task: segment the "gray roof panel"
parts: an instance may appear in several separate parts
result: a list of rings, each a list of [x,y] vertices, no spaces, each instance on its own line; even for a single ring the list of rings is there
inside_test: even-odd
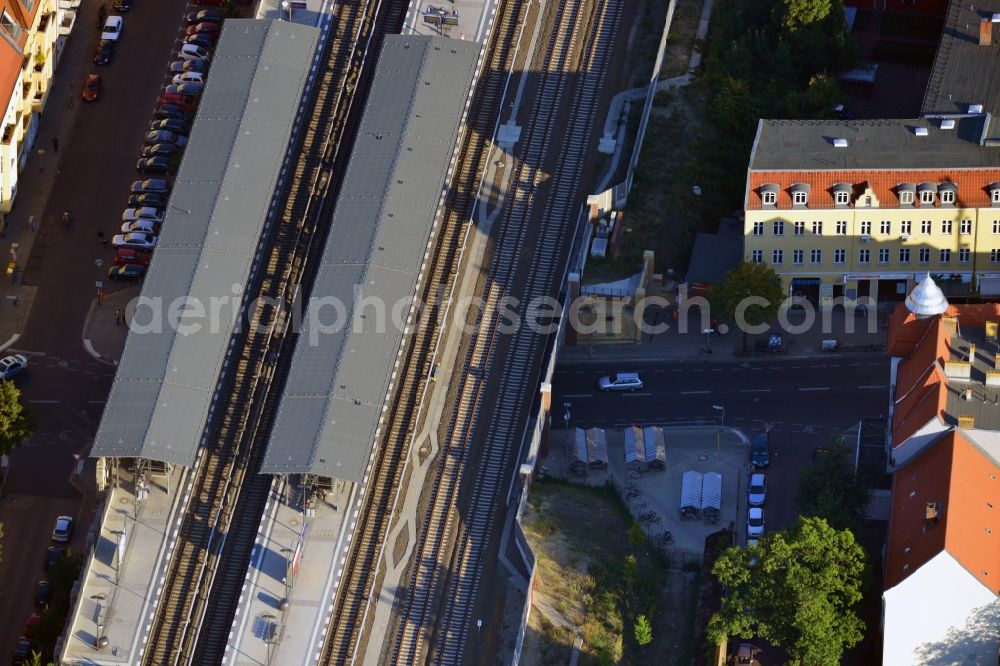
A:
[[[304,322],[316,317],[318,299],[332,297],[344,304],[340,331],[310,336],[308,329],[298,336],[291,367],[261,470],[273,473],[311,473],[360,482],[369,460],[403,338],[401,328],[393,322],[394,305],[406,318],[446,180],[479,51],[478,45],[438,37],[389,36],[385,40],[321,260]],[[355,314],[357,284],[365,302],[383,302],[383,327],[372,305]],[[329,325],[338,317],[333,306],[323,306],[319,319]]]
[[[319,34],[316,29],[280,21],[230,20],[225,25],[213,60],[212,70],[177,177],[157,248],[142,289],[142,296],[153,300],[163,324],[156,330],[141,333],[138,325],[152,324],[150,310],[141,308],[132,325],[91,454],[95,456],[143,457],[188,466],[194,462],[233,330],[233,304],[219,309],[223,316],[214,325],[209,315],[216,299],[233,297],[232,285],[245,286],[273,198]],[[193,317],[179,317],[185,296],[198,302]],[[181,323],[175,331],[171,318]]]

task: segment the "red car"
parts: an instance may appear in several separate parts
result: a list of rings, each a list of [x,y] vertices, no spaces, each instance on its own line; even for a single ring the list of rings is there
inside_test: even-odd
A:
[[[210,21],[204,21],[197,24],[189,26],[186,31],[187,35],[203,34],[218,35],[220,28],[218,23]]]
[[[117,249],[114,261],[114,265],[123,265],[136,264],[144,266],[149,266],[152,253],[132,248],[122,247]]]
[[[100,94],[101,86],[101,76],[96,74],[91,74],[86,77],[82,91],[82,97],[84,101],[91,102],[96,100]]]
[[[43,617],[39,611],[35,610],[28,617],[22,632],[22,635],[29,638]]]
[[[169,93],[165,92],[161,98],[161,103],[173,105],[178,107],[184,111],[193,112],[197,107],[198,102],[196,97],[174,93]]]

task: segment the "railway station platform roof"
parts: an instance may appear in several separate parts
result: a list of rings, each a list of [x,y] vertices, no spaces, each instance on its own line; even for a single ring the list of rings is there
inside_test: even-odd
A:
[[[276,201],[275,197],[320,31],[284,21],[226,20],[186,150],[175,179],[162,228],[130,330],[91,453],[95,457],[138,457],[188,466],[194,463],[223,368],[227,365],[230,344],[243,291],[260,251],[260,239]]]
[[[362,480],[391,394],[403,348],[403,323],[424,267],[464,115],[480,49],[477,43],[425,36],[390,36],[385,39],[330,226],[329,233],[295,346],[292,363],[262,464],[264,473],[308,473],[355,482]]]

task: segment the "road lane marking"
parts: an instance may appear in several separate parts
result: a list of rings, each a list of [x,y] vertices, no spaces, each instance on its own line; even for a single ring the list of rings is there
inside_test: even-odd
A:
[[[105,404],[106,400],[87,400],[88,404]]]
[[[680,373],[685,371],[681,369],[672,369],[674,370],[670,370],[675,373]]]
[[[862,389],[884,389],[888,387],[885,385],[862,385],[857,388]]]
[[[58,404],[61,402],[58,400],[29,400],[28,402],[31,404]]]
[[[708,394],[711,392],[708,390],[701,390],[699,391],[684,391],[680,392],[682,396],[683,395],[699,395]]]
[[[771,389],[765,388],[763,389],[743,389],[738,392],[742,393],[763,393],[770,392]]]
[[[807,387],[803,388],[798,388],[798,391],[802,392],[819,391],[825,391],[829,390],[829,387]]]
[[[651,392],[627,392],[622,394],[622,397],[629,397],[650,396],[654,394]]]
[[[594,397],[594,394],[565,394],[561,397],[566,398],[589,398]]]

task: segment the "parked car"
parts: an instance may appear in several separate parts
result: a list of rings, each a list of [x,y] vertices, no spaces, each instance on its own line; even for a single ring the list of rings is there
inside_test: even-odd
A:
[[[153,121],[150,125],[150,131],[159,131],[164,130],[176,133],[187,133],[188,125],[185,121],[176,119],[159,119]]]
[[[200,59],[206,61],[210,61],[211,58],[209,50],[200,45],[185,43],[180,48],[177,55],[182,59]]]
[[[193,109],[186,109],[173,104],[160,103],[155,112],[156,119],[173,119],[188,122],[193,115]]]
[[[168,86],[169,92],[165,91],[161,97],[161,105],[170,105],[186,113],[192,114],[196,111],[198,104],[198,98],[190,95],[185,95],[176,91],[177,86]]]
[[[202,9],[202,10],[190,12],[185,16],[185,20],[188,25],[196,24],[201,22],[208,21],[218,22],[221,23],[224,19],[224,13],[222,10],[214,9]]]
[[[755,473],[751,475],[748,491],[748,502],[750,506],[761,506],[765,504],[767,491],[766,482],[766,476],[762,473]]]
[[[42,579],[36,584],[35,601],[37,607],[43,608],[51,601],[51,586],[48,580]]]
[[[204,21],[193,25],[189,25],[186,30],[186,34],[188,36],[201,33],[208,34],[218,35],[221,27],[219,23],[212,21]]]
[[[116,254],[114,260],[114,265],[121,265],[138,264],[144,266],[148,266],[152,256],[150,252],[128,247],[121,247],[116,250]]]
[[[93,61],[97,65],[106,65],[112,63],[115,53],[115,41],[101,40],[97,47]]]
[[[184,39],[184,44],[195,44],[208,49],[214,48],[216,42],[218,38],[218,34],[208,33],[194,33],[196,34],[186,36]]]
[[[187,137],[167,130],[154,130],[147,134],[143,144],[149,146],[159,144],[166,144],[175,145],[181,147],[185,146],[187,142]]]
[[[769,454],[768,435],[765,433],[758,433],[753,437],[751,448],[751,462],[753,466],[760,468],[765,467],[769,465]]]
[[[164,157],[170,157],[179,154],[182,149],[178,145],[171,143],[159,143],[152,145],[148,145],[143,148],[141,152],[141,157],[148,158],[161,156]]]
[[[149,207],[161,209],[165,208],[167,204],[167,197],[159,194],[134,194],[129,196],[128,203],[129,207]]]
[[[122,223],[121,228],[121,232],[124,234],[136,232],[155,234],[159,232],[160,225],[157,223],[151,220],[138,219]]]
[[[97,74],[90,74],[85,79],[82,90],[82,100],[90,102],[98,99],[101,89],[101,77]]]
[[[199,71],[182,71],[181,73],[175,74],[172,78],[172,85],[180,85],[186,83],[193,83],[204,84],[204,74]]]
[[[31,654],[34,649],[34,644],[30,639],[24,636],[21,636],[16,644],[12,659],[12,664],[26,664],[31,658]]]
[[[116,0],[113,6],[114,10],[118,12],[128,12],[132,7],[132,0]]]
[[[147,269],[146,266],[138,264],[113,265],[108,271],[107,276],[110,280],[134,281],[143,279]]]
[[[172,173],[173,167],[170,158],[162,156],[154,156],[156,157],[140,158],[136,164],[136,169],[139,173],[148,174],[154,174],[167,175]]]
[[[31,637],[35,628],[42,619],[41,613],[36,610],[33,610],[26,620],[21,634],[26,637]]]
[[[128,222],[140,219],[149,220],[156,223],[162,223],[164,218],[164,213],[159,209],[155,207],[131,207],[124,210],[121,217],[123,222]]]
[[[112,236],[112,245],[117,248],[122,247],[130,247],[134,248],[152,250],[155,246],[157,238],[155,235],[141,232],[130,233]]]
[[[27,359],[24,355],[18,354],[6,356],[0,360],[0,380],[6,380],[10,379],[24,371],[27,367],[28,363]]]
[[[748,510],[747,532],[748,538],[755,538],[759,539],[764,533],[765,525],[763,509],[759,507],[753,507]]]
[[[101,35],[102,40],[116,41],[120,40],[121,33],[123,28],[123,18],[120,16],[110,16],[106,18]]]
[[[187,82],[168,86],[165,89],[165,94],[177,94],[192,97],[199,97],[204,91],[204,84],[195,82]]]
[[[172,62],[169,68],[170,73],[194,72],[203,73],[207,72],[208,68],[208,61],[198,58],[192,58],[190,59],[183,59]]]
[[[170,182],[163,179],[148,179],[144,180],[137,180],[132,183],[130,191],[137,194],[146,193],[169,193],[171,188]]]
[[[638,373],[634,372],[619,372],[612,376],[607,376],[599,378],[598,388],[603,391],[633,391],[643,388],[644,385]]]
[[[67,543],[71,539],[74,523],[72,516],[62,515],[57,518],[52,533],[52,540],[58,543]]]
[[[45,564],[45,568],[47,571],[52,569],[64,555],[67,549],[63,546],[51,546],[46,550]]]

